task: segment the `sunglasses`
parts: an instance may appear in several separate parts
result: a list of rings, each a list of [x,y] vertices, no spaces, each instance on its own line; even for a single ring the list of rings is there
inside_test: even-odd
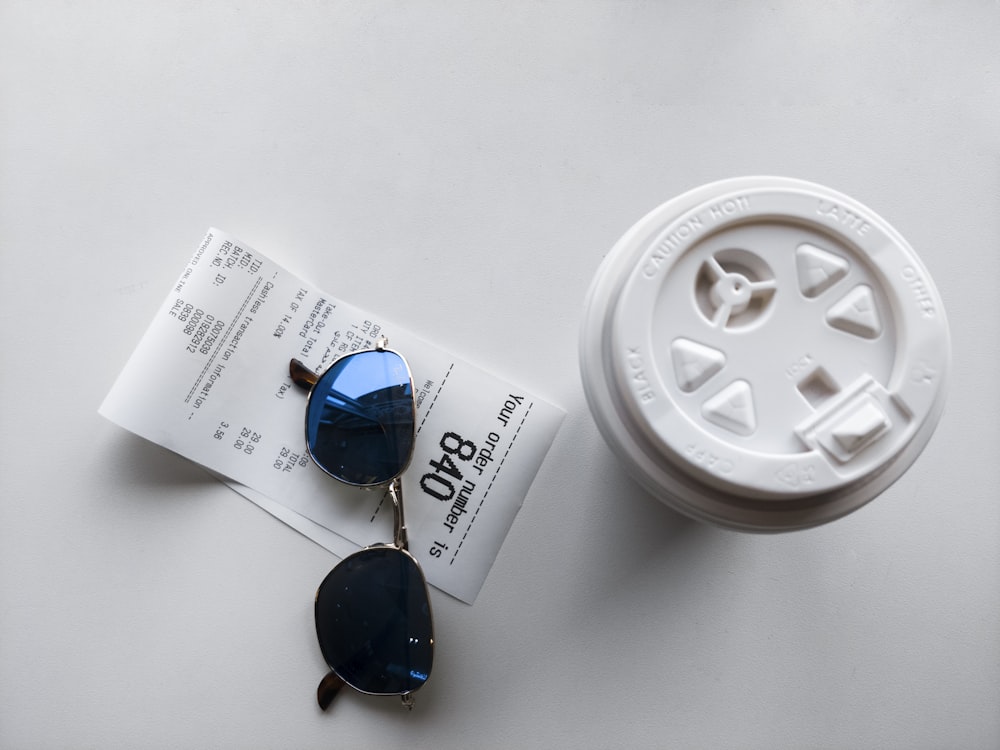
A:
[[[308,452],[318,467],[334,478],[350,486],[386,489],[394,510],[394,542],[373,545],[345,557],[321,582],[315,599],[315,620],[319,646],[331,671],[321,680],[317,692],[318,705],[325,711],[345,684],[360,692],[375,695],[400,695],[404,705],[412,709],[414,692],[422,686],[430,674],[433,657],[433,627],[427,586],[421,567],[408,550],[400,480],[411,459],[415,438],[415,405],[410,369],[401,355],[386,348],[387,340],[381,336],[373,349],[348,354],[333,362],[320,376],[293,358],[289,370],[294,383],[309,390],[305,420]]]

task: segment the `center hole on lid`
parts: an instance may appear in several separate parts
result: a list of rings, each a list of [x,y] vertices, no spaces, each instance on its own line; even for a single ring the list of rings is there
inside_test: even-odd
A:
[[[721,280],[719,285],[721,294],[725,297],[729,297],[731,301],[739,301],[748,296],[751,292],[750,282],[746,277],[740,274],[731,274]]]
[[[694,289],[695,300],[704,319],[712,325],[730,329],[745,327],[755,321],[768,309],[774,288],[773,281],[774,275],[767,263],[759,256],[747,250],[739,248],[727,248],[708,254],[702,261],[695,278]]]

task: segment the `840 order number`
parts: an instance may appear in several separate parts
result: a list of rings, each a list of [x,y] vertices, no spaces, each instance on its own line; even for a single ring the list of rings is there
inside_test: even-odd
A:
[[[448,502],[454,498],[456,491],[456,484],[463,481],[462,463],[471,461],[477,453],[476,443],[464,439],[455,432],[445,432],[438,444],[443,451],[440,460],[432,459],[429,463],[432,470],[422,476],[419,483],[424,492],[442,502]]]

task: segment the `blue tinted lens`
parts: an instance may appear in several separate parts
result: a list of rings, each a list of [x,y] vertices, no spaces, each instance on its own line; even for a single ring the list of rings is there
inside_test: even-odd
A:
[[[433,658],[433,630],[427,590],[422,573],[414,559],[407,552],[391,547],[376,547],[362,550],[346,558],[329,573],[317,592],[315,611],[317,634],[322,653],[328,664],[347,684],[365,693],[388,695],[408,693],[422,686],[430,674]]]
[[[315,462],[334,477],[354,485],[373,485],[387,482],[400,474],[409,462],[414,440],[414,406],[410,373],[403,358],[391,351],[363,351],[339,359],[321,376],[311,392],[306,413],[307,444]]]

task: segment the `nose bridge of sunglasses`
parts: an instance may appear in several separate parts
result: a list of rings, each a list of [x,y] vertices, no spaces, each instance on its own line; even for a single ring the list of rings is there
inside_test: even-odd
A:
[[[400,477],[396,477],[389,483],[388,490],[389,495],[392,501],[394,513],[394,546],[400,549],[408,550],[408,532],[405,519],[402,494],[402,483]]]

